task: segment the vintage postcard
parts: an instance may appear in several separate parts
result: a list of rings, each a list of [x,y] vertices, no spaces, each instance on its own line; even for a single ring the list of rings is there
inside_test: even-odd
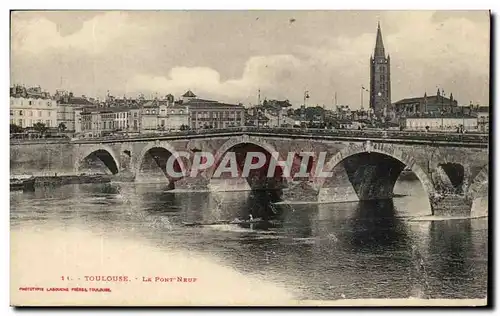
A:
[[[490,96],[490,11],[262,11],[11,11],[10,154],[10,301],[12,306],[295,306],[485,306],[488,302],[488,236]]]

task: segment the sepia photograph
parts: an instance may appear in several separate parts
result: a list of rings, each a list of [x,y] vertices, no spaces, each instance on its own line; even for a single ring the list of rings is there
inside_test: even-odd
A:
[[[10,233],[10,306],[408,306],[486,306],[489,301],[489,250],[490,105],[491,12],[486,10],[391,11],[357,10],[11,10],[10,15]]]

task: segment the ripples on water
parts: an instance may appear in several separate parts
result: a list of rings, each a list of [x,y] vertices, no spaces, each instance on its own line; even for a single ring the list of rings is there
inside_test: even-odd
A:
[[[214,261],[219,265],[235,269],[245,275],[270,282],[286,289],[299,299],[327,300],[345,298],[405,298],[415,296],[427,298],[485,298],[487,283],[487,219],[420,222],[407,220],[413,216],[429,214],[428,204],[422,192],[414,189],[415,183],[400,183],[399,190],[412,195],[388,201],[310,205],[271,205],[277,199],[267,192],[195,193],[184,193],[167,192],[164,185],[144,185],[128,183],[73,185],[26,193],[11,193],[11,225],[14,232],[26,227],[44,229],[57,228],[61,229],[77,227],[98,234],[113,236],[117,234],[165,251],[175,249],[197,254]],[[184,227],[183,222],[230,220],[237,218],[246,218],[250,215],[276,220],[270,223]]]

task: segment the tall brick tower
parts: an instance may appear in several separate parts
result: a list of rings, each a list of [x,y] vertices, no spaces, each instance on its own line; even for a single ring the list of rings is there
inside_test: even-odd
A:
[[[374,51],[374,55],[370,57],[370,107],[378,117],[384,114],[384,110],[387,106],[387,110],[389,110],[391,102],[391,92],[390,69],[390,55],[385,56],[385,52],[380,25],[380,23],[378,23],[375,48]]]

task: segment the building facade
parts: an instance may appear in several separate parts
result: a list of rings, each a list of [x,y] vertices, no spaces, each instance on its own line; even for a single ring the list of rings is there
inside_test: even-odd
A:
[[[27,89],[20,86],[16,86],[10,88],[10,123],[17,125],[23,128],[30,127],[37,123],[41,123],[49,128],[53,128],[57,127],[57,104],[55,100],[51,98],[49,94],[41,91],[40,87],[30,88]]]
[[[349,105],[336,105],[335,114],[337,119],[342,120],[348,120],[352,119],[352,113]]]
[[[436,116],[427,115],[413,116],[401,118],[401,125],[404,130],[437,131],[451,132],[472,131],[478,131],[478,122],[477,118],[468,115],[448,114]]]
[[[120,108],[116,111],[114,111],[115,118],[114,121],[114,126],[115,130],[120,132],[123,131],[127,131],[128,129],[128,122],[129,118],[127,117],[131,114],[129,114],[129,109],[127,108]]]
[[[141,108],[139,107],[131,107],[133,108],[129,108],[128,123],[129,125],[128,132],[133,133],[140,133],[141,129]]]
[[[83,128],[86,122],[84,122],[84,117],[81,115],[96,109],[95,107],[80,107],[74,109],[75,125],[75,129],[74,133],[77,135],[82,133],[83,132]]]
[[[85,109],[80,113],[81,121],[81,135],[84,137],[100,137],[101,135],[102,125],[101,120],[100,109],[91,108],[89,109]]]
[[[391,90],[390,67],[390,56],[385,54],[385,50],[383,42],[380,24],[378,24],[375,47],[374,51],[374,55],[370,57],[370,107],[377,116],[385,116],[387,109],[391,103]]]
[[[162,104],[159,106],[160,112],[158,119],[159,125],[161,130],[179,130],[183,128],[187,128],[189,125],[189,107],[181,104],[176,104],[168,102],[167,104]]]
[[[79,133],[86,137],[99,137],[124,132],[128,132],[129,128],[129,117],[132,111],[127,107],[120,107],[118,108],[91,108],[77,109],[80,119],[81,125],[80,123]]]
[[[68,93],[60,96],[57,100],[57,122],[58,126],[63,123],[67,131],[72,131],[77,132],[77,128],[76,123],[78,122],[76,113],[79,108],[86,107],[91,107],[93,106],[92,102],[91,102],[84,97],[74,97],[72,93]]]
[[[193,98],[182,104],[189,108],[189,125],[191,129],[216,128],[222,128],[244,126],[245,122],[245,108],[241,105],[237,105],[222,103],[216,101]]]
[[[485,133],[489,132],[489,106],[480,106],[476,108],[477,123],[478,125],[478,131]]]
[[[419,114],[430,114],[435,115],[449,113],[455,113],[459,112],[458,102],[454,98],[451,92],[449,98],[444,96],[442,92],[438,88],[436,95],[428,96],[426,92],[423,97],[406,98],[398,101],[393,104],[392,109],[394,112],[396,117],[409,116],[413,116]]]
[[[158,117],[160,113],[159,106],[152,101],[149,101],[141,107],[141,124],[140,133],[149,133],[154,132],[159,130]]]
[[[176,104],[170,94],[165,100],[155,100],[145,103],[142,107],[139,115],[141,120],[139,129],[141,133],[148,133],[175,130],[179,130],[182,128],[189,126],[189,109],[187,105],[184,105],[184,101]]]

